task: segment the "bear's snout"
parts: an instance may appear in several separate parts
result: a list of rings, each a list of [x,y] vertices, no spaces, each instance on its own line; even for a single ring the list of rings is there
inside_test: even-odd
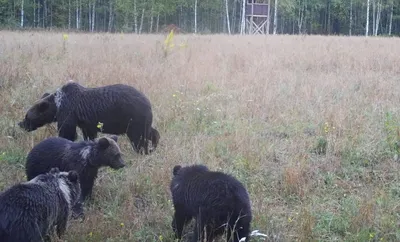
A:
[[[23,129],[29,132],[36,130],[37,129],[33,127],[32,123],[25,119],[24,120],[18,123],[18,126]]]
[[[18,122],[18,125],[20,128],[24,128],[24,121],[20,121],[22,122]]]
[[[119,159],[119,161],[115,163],[117,164],[114,165],[114,169],[120,169],[126,166],[126,164],[124,160],[123,159]]]

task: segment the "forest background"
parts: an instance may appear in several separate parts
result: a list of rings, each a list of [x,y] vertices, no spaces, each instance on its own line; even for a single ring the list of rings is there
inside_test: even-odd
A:
[[[78,31],[103,32],[118,32],[153,33],[165,31],[169,25],[177,26],[181,32],[206,34],[215,33],[227,33],[231,34],[244,33],[243,0],[0,0],[0,28],[5,29],[37,29],[66,29]],[[259,2],[270,3],[270,10],[269,33],[274,34],[364,35],[400,35],[400,1],[396,0],[264,0]]]

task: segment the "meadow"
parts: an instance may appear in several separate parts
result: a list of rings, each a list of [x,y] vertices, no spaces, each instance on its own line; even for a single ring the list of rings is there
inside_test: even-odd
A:
[[[236,176],[248,189],[252,203],[253,215],[252,229],[268,235],[267,241],[400,241],[400,235],[400,129],[400,38],[378,38],[326,36],[268,36],[176,35],[165,50],[165,35],[94,34],[0,31],[0,191],[25,179],[24,167],[26,154],[37,143],[46,137],[57,135],[55,124],[49,125],[31,133],[24,132],[17,125],[31,104],[45,92],[50,92],[72,79],[88,87],[119,83],[129,84],[143,91],[153,104],[154,124],[162,136],[157,151],[148,156],[137,155],[131,148],[126,136],[120,137],[119,142],[128,166],[120,171],[102,169],[95,184],[92,200],[86,205],[86,221],[72,221],[62,241],[173,241],[171,225],[173,210],[169,186],[173,165],[203,163],[213,170],[220,170]],[[262,241],[261,237],[254,237],[252,241]]]

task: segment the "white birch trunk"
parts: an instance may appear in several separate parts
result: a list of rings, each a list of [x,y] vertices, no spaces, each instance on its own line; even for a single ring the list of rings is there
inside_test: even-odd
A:
[[[226,19],[228,32],[229,36],[231,34],[230,25],[229,13],[228,4],[228,0],[225,0],[226,15]]]
[[[71,27],[71,0],[68,0],[68,29],[72,28]]]
[[[79,29],[79,0],[76,0],[76,29]]]
[[[35,29],[36,25],[36,0],[34,0],[33,3],[33,26]]]
[[[352,17],[353,19],[353,14],[352,10],[353,12],[352,6],[353,8],[353,0],[350,0],[350,9],[349,24],[349,36],[353,35],[352,34],[352,24],[353,20]]]
[[[134,26],[135,32],[137,35],[138,31],[137,18],[137,11],[136,0],[134,0],[134,14],[133,12],[134,16]]]
[[[143,23],[144,13],[145,9],[143,8],[142,10],[141,19],[139,31],[139,34],[141,34],[142,30]]]
[[[24,0],[22,0],[21,3],[21,24],[20,22],[22,28],[24,25]]]
[[[369,12],[370,4],[370,0],[367,0],[367,11],[366,20],[365,35],[368,36],[369,28]]]
[[[372,13],[373,20],[372,27],[372,35],[375,35],[375,31],[376,15],[376,0],[372,0],[372,8],[373,6]]]
[[[279,1],[275,0],[274,7],[274,21],[273,26],[274,24],[273,29],[273,34],[276,35],[278,23],[277,14],[277,10],[278,2]]]
[[[301,30],[304,16],[303,9],[303,7],[301,3],[301,0],[299,2],[300,7],[299,5],[299,9],[298,24],[298,33],[301,34]]]
[[[233,0],[233,5],[232,10],[230,16],[231,16],[232,32],[235,33],[236,33],[236,20],[237,4],[237,0]]]
[[[197,31],[197,0],[195,0],[194,13],[194,32],[196,35]]]
[[[374,35],[377,36],[379,27],[380,20],[381,14],[381,9],[382,5],[380,1],[378,1],[377,6],[376,20],[375,25],[375,31]]]
[[[154,20],[153,15],[154,2],[152,2],[152,5],[150,13],[150,22],[149,33],[152,33],[153,25],[153,18]]]
[[[240,33],[241,35],[245,34],[245,14],[246,14],[245,12],[246,0],[242,0],[242,9],[241,24]]]
[[[157,16],[156,27],[156,33],[158,33],[159,29],[159,19],[160,15],[158,12]]]
[[[270,31],[271,21],[271,13],[270,8],[271,4],[271,0],[268,0],[268,16],[267,25],[267,29],[266,31],[269,36]]]
[[[92,13],[91,28],[91,32],[94,32],[95,22],[95,11],[96,1],[94,1],[92,5]]]
[[[390,37],[392,30],[393,15],[394,2],[393,0],[391,7],[390,20],[389,25],[389,29],[388,34]]]
[[[82,0],[79,0],[79,27],[81,27],[81,23],[82,9]]]
[[[91,14],[91,4],[92,3],[88,2],[88,24],[89,22],[88,27],[88,31],[91,32],[91,19],[92,21]]]
[[[111,32],[112,26],[113,11],[112,8],[112,0],[110,0],[109,3],[109,15],[108,28],[108,32]]]

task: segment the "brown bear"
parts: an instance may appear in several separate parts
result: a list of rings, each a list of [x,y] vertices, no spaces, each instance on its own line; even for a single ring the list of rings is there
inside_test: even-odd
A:
[[[153,117],[151,104],[149,100],[143,93],[131,86],[123,84],[117,84],[93,88],[87,88],[75,82],[71,81],[61,87],[53,94],[46,93],[28,110],[23,121],[17,123],[20,127],[29,132],[52,122],[57,122],[58,132],[59,136],[73,141],[77,138],[76,128],[79,127],[83,134],[84,140],[92,140],[96,138],[98,132],[117,135],[126,134],[130,140],[133,148],[136,152],[141,153],[148,154],[155,150],[159,141],[160,135],[158,131],[152,127]],[[151,141],[152,149],[149,149],[149,141]]]
[[[248,192],[241,182],[232,176],[221,172],[211,171],[204,165],[195,165],[183,167],[177,164],[173,169],[173,177],[170,186],[175,212],[172,223],[173,230],[177,239],[181,239],[184,226],[194,217],[196,221],[193,236],[191,241],[205,241],[210,242],[226,232],[226,241],[235,242],[244,241],[249,241],[250,231],[250,225],[252,218],[251,205]]]
[[[49,241],[51,236],[56,228],[57,235],[60,237],[65,233],[71,213],[71,208],[79,201],[80,191],[79,176],[76,171],[64,172],[60,172],[58,168],[53,168],[47,173],[38,175],[30,181],[17,184],[7,189],[0,194],[0,241],[5,242],[36,242]]]
[[[118,137],[115,135],[111,135],[113,136],[97,138],[93,141],[87,141],[75,142],[59,137],[51,137],[44,140],[37,144],[33,148],[28,154],[25,168],[28,181],[39,175],[47,172],[53,167],[57,167],[62,171],[69,171],[74,170],[78,172],[80,179],[80,185],[82,190],[80,201],[74,209],[74,217],[83,216],[83,210],[82,205],[87,198],[91,196],[94,183],[98,173],[99,168],[108,166],[114,169],[120,169],[124,167],[125,163],[121,156],[121,152],[117,142]]]

